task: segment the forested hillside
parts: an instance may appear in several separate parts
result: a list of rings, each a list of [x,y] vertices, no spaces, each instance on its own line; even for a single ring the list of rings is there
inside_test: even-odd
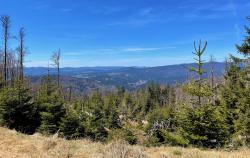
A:
[[[128,90],[135,90],[144,86],[152,82],[156,82],[163,85],[172,85],[180,83],[186,82],[191,75],[189,72],[188,68],[193,66],[196,64],[182,64],[178,65],[173,65],[154,67],[93,67],[71,68],[61,68],[60,71],[63,85],[67,87],[71,86],[79,92],[90,91],[94,89],[114,89],[117,87],[121,86]],[[219,78],[223,76],[225,68],[225,63],[211,61],[204,64],[204,69],[208,70],[204,75],[204,77],[208,77],[211,75],[211,71],[213,71],[215,77]],[[47,68],[43,67],[26,67],[25,72],[26,76],[32,77],[32,84],[40,84],[41,80],[41,76],[45,76],[48,72]],[[50,68],[50,75],[56,75],[57,71],[55,68]]]
[[[45,135],[57,135],[68,140],[87,138],[91,140],[106,143],[113,140],[123,140],[132,145],[159,146],[166,145],[187,147],[192,146],[206,148],[223,148],[236,149],[240,147],[250,145],[250,69],[249,61],[250,53],[250,29],[246,26],[246,36],[242,44],[236,46],[241,58],[231,55],[225,64],[224,75],[218,76],[218,65],[211,61],[209,67],[203,64],[211,59],[203,59],[209,44],[205,41],[194,42],[194,48],[193,55],[195,64],[185,66],[188,70],[187,77],[177,84],[163,84],[164,79],[173,72],[158,68],[146,68],[142,69],[130,68],[124,74],[130,73],[143,78],[145,74],[152,79],[160,82],[151,82],[133,91],[128,91],[116,81],[117,86],[112,89],[106,89],[94,88],[83,94],[76,91],[74,87],[81,86],[77,84],[73,85],[64,85],[64,75],[65,71],[61,71],[61,53],[64,53],[59,49],[53,53],[50,64],[54,67],[53,74],[50,67],[41,78],[39,84],[32,83],[32,76],[26,77],[24,73],[24,63],[26,55],[25,34],[25,29],[21,28],[16,39],[17,48],[10,48],[9,41],[14,40],[10,31],[12,24],[9,16],[2,16],[1,21],[3,41],[0,68],[1,75],[0,90],[0,125],[27,134],[38,132]],[[85,75],[72,72],[74,76],[83,79]],[[96,70],[95,74],[98,79],[103,70]],[[122,68],[114,68],[119,72]],[[113,73],[107,68],[108,74]],[[91,86],[95,87],[95,82]]]

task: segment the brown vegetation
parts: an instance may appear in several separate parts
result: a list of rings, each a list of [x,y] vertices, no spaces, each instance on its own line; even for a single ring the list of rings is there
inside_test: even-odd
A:
[[[229,152],[229,151],[204,150],[193,148],[169,147],[146,148],[146,147],[128,145],[125,143],[118,141],[112,143],[106,144],[98,143],[94,143],[88,140],[74,140],[70,141],[53,136],[49,137],[45,137],[39,134],[35,134],[30,136],[24,135],[12,130],[9,130],[4,128],[0,128],[0,157],[3,158],[72,158],[137,158],[246,158],[250,157],[250,149],[243,149]]]

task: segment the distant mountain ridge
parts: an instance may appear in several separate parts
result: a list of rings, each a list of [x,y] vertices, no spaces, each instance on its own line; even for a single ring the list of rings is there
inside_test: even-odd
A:
[[[196,65],[192,63],[190,64],[186,64],[172,65],[152,67],[113,67],[115,66],[107,67],[84,67],[74,68],[66,67],[60,69],[61,75],[65,78],[70,78],[86,84],[85,86],[89,85],[96,85],[97,87],[114,86],[123,86],[129,88],[134,88],[145,84],[151,81],[158,82],[164,84],[172,84],[178,82],[182,82],[186,81],[189,73],[188,68]],[[47,68],[43,67],[26,67],[25,70],[25,75],[33,77],[38,78],[42,76],[47,75]],[[212,63],[214,68],[214,74],[217,76],[222,76],[224,72],[225,68],[225,64],[220,62],[215,62],[211,63],[205,63],[203,68],[207,71],[207,75],[209,75],[209,71]],[[50,68],[50,74],[56,74],[56,68]]]

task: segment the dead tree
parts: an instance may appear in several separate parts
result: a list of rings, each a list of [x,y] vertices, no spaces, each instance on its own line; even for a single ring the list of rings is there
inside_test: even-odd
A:
[[[54,66],[56,67],[57,71],[57,85],[59,89],[60,85],[60,64],[61,50],[60,49],[55,52],[54,53],[51,58],[52,61]]]
[[[214,73],[215,67],[215,60],[216,60],[212,54],[210,57],[209,66],[210,64],[210,77],[211,83],[211,87],[214,91],[215,83],[215,71]]]
[[[25,49],[24,43],[25,33],[25,29],[23,28],[22,27],[19,31],[18,42],[19,40],[19,45],[17,51],[18,49],[19,65],[19,79],[21,82],[22,83],[23,83],[24,77],[24,65]]]
[[[17,78],[18,80],[18,61],[16,60],[14,51],[9,51],[7,61],[7,66],[8,70],[7,77],[9,82],[9,86],[14,86],[14,84],[16,80]]]
[[[216,97],[215,99],[216,94],[217,90],[216,92],[215,77],[215,62],[216,60],[212,54],[210,57],[209,66],[210,64],[210,74],[209,78],[210,76],[210,82],[212,83],[210,83],[213,94],[212,99],[213,104],[215,104],[215,101]]]
[[[8,70],[7,63],[8,51],[7,53],[8,49],[7,51],[8,47],[9,34],[10,22],[10,17],[8,16],[2,16],[1,19],[3,31],[4,47],[4,79],[5,85],[7,85],[8,77]]]

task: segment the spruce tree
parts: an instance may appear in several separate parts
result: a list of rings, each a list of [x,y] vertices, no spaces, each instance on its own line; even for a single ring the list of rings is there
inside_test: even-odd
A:
[[[104,98],[104,115],[105,127],[109,129],[121,128],[121,123],[119,117],[118,109],[120,105],[120,101],[122,101],[118,98],[122,95],[116,94],[118,95],[112,94],[110,94]]]
[[[195,59],[197,62],[197,67],[192,67],[190,70],[196,74],[197,78],[193,81],[189,82],[188,84],[184,85],[184,91],[192,97],[192,99],[190,102],[190,106],[183,107],[177,115],[177,119],[178,123],[181,128],[180,130],[183,136],[187,138],[190,143],[197,146],[211,147],[211,148],[223,145],[227,142],[227,128],[225,125],[225,119],[221,112],[220,107],[217,107],[210,102],[208,98],[213,94],[212,89],[209,85],[206,78],[203,77],[204,71],[202,67],[204,63],[202,56],[206,49],[207,41],[202,49],[201,41],[197,49],[195,43],[194,45],[196,58]]]
[[[225,73],[225,81],[223,85],[221,86],[219,96],[219,104],[221,107],[225,117],[226,117],[226,123],[228,127],[228,130],[231,136],[236,132],[235,127],[235,122],[238,118],[237,110],[239,101],[243,93],[244,85],[243,87],[244,83],[241,78],[242,74],[240,65],[238,64],[236,60],[231,60],[230,63],[229,61],[230,65],[228,68]],[[233,57],[230,58],[234,59]]]
[[[85,136],[85,132],[84,127],[81,122],[81,117],[80,119],[79,115],[73,108],[69,107],[68,108],[66,112],[66,113],[62,119],[61,119],[59,128],[60,130],[60,134],[64,137],[68,139],[72,139],[81,138]]]
[[[250,63],[249,65],[250,59],[250,28],[246,26],[245,28],[246,28],[247,35],[241,45],[236,45],[237,49],[240,54],[244,55],[245,58],[240,60],[243,65],[241,65],[241,75],[240,79],[244,81],[242,82],[241,86],[242,86],[241,96],[239,99],[237,106],[237,110],[238,118],[235,122],[236,126],[236,130],[237,134],[241,135],[246,138],[246,141],[249,145],[250,143],[250,96]],[[249,22],[250,21],[250,17],[248,17]]]
[[[49,134],[53,134],[57,132],[59,129],[60,123],[65,114],[65,105],[63,100],[60,96],[56,86],[55,85],[51,80],[50,77],[48,77],[45,82],[40,89],[37,98],[37,102],[39,106],[41,118],[41,124],[39,128],[39,131],[43,133]]]
[[[101,93],[97,91],[93,93],[87,103],[85,104],[83,109],[82,110],[82,115],[83,119],[82,124],[83,124],[86,131],[86,135],[92,139],[94,140],[103,141],[107,139],[108,133],[107,129],[105,127],[105,123],[104,104]]]
[[[30,95],[28,89],[24,88],[21,84],[18,88],[12,88],[6,87],[2,89],[1,88],[0,97],[0,116],[1,125],[5,126],[11,129],[14,129],[21,132],[25,133],[30,134],[34,133],[39,125],[39,110],[37,106]]]
[[[192,53],[197,57],[193,59],[196,61],[196,67],[192,67],[188,70],[192,73],[194,73],[195,79],[191,81],[189,81],[189,83],[183,86],[183,90],[189,94],[192,98],[190,99],[192,99],[191,103],[193,107],[197,107],[201,106],[204,101],[204,99],[206,99],[211,96],[212,96],[213,93],[212,90],[207,81],[207,78],[204,78],[205,71],[203,68],[204,62],[205,62],[202,58],[207,46],[207,42],[205,42],[203,49],[200,40],[199,45],[197,49],[196,44],[194,41],[194,46],[195,52]]]

